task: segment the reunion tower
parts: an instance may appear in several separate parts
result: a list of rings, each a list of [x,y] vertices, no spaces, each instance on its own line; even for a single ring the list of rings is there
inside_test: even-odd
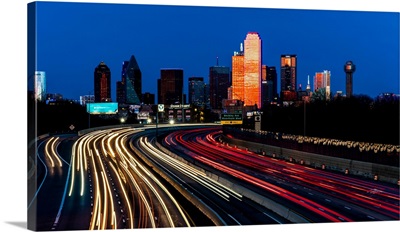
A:
[[[354,65],[352,61],[347,61],[344,66],[344,70],[346,74],[346,97],[350,97],[352,96],[353,86],[353,74],[356,70],[356,66]]]

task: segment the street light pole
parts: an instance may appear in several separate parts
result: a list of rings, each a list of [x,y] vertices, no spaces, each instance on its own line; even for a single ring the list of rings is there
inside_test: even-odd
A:
[[[304,117],[303,115],[304,120],[304,124],[303,122],[304,127],[303,130],[304,136],[306,136],[306,101],[305,100],[303,101],[304,107],[303,111],[304,113]]]
[[[88,100],[86,101],[89,101],[85,104],[88,104],[87,110],[88,114],[88,128],[90,128],[91,121],[90,123],[91,118],[90,105],[90,104],[92,100],[90,93],[94,91],[89,91]]]
[[[89,104],[88,117],[88,128],[90,128],[90,117],[91,119],[90,114],[90,103],[87,104]]]
[[[157,109],[156,116],[156,140],[158,136],[158,111]]]

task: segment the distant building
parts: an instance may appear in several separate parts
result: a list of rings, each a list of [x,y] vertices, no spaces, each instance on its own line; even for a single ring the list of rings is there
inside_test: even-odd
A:
[[[210,85],[206,83],[205,84],[205,108],[209,109],[211,108],[210,103]]]
[[[124,103],[126,103],[126,85],[125,87],[126,79],[126,72],[129,61],[123,61],[122,66],[121,77],[121,81],[117,81],[116,85],[117,91],[116,90],[117,97],[117,102],[121,104]]]
[[[79,100],[80,105],[85,106],[86,106],[87,103],[93,103],[94,101],[94,95],[82,95],[84,96],[80,96],[80,100]]]
[[[261,70],[261,79],[262,81],[266,81],[267,71],[266,72],[267,66],[263,64]]]
[[[343,96],[343,91],[339,91],[341,90],[337,91],[336,92],[334,96],[334,99],[340,98],[345,96]]]
[[[297,56],[295,55],[281,55],[281,92],[281,100],[284,101],[294,101],[296,98],[297,75]]]
[[[95,69],[94,74],[94,90],[95,102],[111,102],[111,72],[108,66],[102,61]]]
[[[330,71],[326,70],[322,71],[324,72],[318,72],[315,74],[313,83],[314,85],[314,92],[318,91],[322,89],[325,93],[325,98],[326,100],[330,100],[331,96],[330,87],[330,78],[331,76]]]
[[[261,91],[262,95],[262,102],[263,106],[267,104],[270,104],[277,101],[277,76],[276,67],[272,66],[271,67],[264,65],[263,66],[263,70],[265,69],[262,80],[262,87]]]
[[[244,41],[244,49],[242,42],[240,45],[240,52],[235,51],[232,57],[232,85],[230,91],[230,100],[239,100],[243,102],[245,106],[257,106],[257,108],[261,108],[262,104],[262,74],[266,75],[266,65],[263,70],[262,63],[262,41],[258,32],[248,32]]]
[[[309,100],[309,92],[306,86],[306,88],[304,91],[301,84],[300,83],[297,91],[297,101],[303,101],[308,102]]]
[[[142,100],[142,74],[136,59],[134,55],[132,55],[126,68],[126,75],[125,73],[126,79],[125,85],[126,99],[126,104],[141,104]]]
[[[46,100],[49,101],[58,101],[63,100],[63,95],[58,93],[47,93],[46,96]]]
[[[244,101],[244,60],[243,45],[241,42],[240,46],[240,50],[239,52],[235,51],[233,56],[232,57],[232,81],[231,86],[230,95],[229,99],[234,99],[242,101]]]
[[[308,74],[307,81],[306,91],[309,93],[311,92],[311,88],[309,75]]]
[[[173,69],[161,69],[160,72],[161,77],[158,80],[158,104],[164,104],[169,105],[178,103],[179,104],[184,104],[183,83],[183,69],[171,68]]]
[[[155,94],[149,93],[150,92],[145,92],[145,94],[144,92],[142,96],[143,100],[143,104],[150,105],[154,105],[155,103]]]
[[[354,65],[352,61],[347,61],[344,66],[344,70],[346,74],[346,97],[351,97],[353,94],[353,74],[356,70],[356,66]]]
[[[230,80],[230,72],[229,67],[221,66],[213,66],[209,68],[209,78],[210,100],[210,104],[212,109],[222,109],[222,100],[228,98],[228,89],[231,85]]]
[[[34,78],[34,98],[38,101],[45,101],[46,99],[46,73],[43,71],[35,71]]]
[[[193,104],[197,106],[204,106],[205,104],[205,87],[204,78],[202,77],[190,77],[188,80],[188,98],[189,104]]]
[[[243,112],[242,112],[244,108],[243,103],[244,102],[236,99],[224,99],[222,103],[223,111],[223,112],[228,113],[245,113]]]
[[[252,106],[256,105],[259,109],[261,106],[261,92],[262,58],[262,41],[258,32],[249,32],[246,36],[244,43],[244,106]]]
[[[398,94],[390,93],[382,93],[377,96],[377,101],[380,102],[394,102],[399,101],[399,96]]]
[[[117,81],[116,86],[116,98],[118,103],[121,104],[125,103],[126,101],[125,83],[126,82],[118,81]]]

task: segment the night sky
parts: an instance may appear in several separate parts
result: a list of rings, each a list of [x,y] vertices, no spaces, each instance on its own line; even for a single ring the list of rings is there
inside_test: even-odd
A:
[[[93,73],[96,66],[103,60],[111,70],[112,100],[116,101],[116,82],[121,80],[122,62],[135,55],[142,73],[142,91],[157,94],[156,80],[160,77],[160,68],[182,68],[184,72],[184,87],[187,94],[187,79],[192,76],[203,77],[208,84],[208,67],[216,65],[218,56],[219,65],[231,67],[231,58],[234,51],[238,51],[247,33],[251,31],[259,32],[262,42],[262,50],[263,64],[277,67],[279,80],[280,54],[296,54],[298,58],[298,81],[305,89],[308,74],[311,82],[316,71],[331,70],[331,90],[333,94],[340,89],[345,94],[345,75],[343,68],[346,61],[351,60],[356,66],[353,81],[353,94],[365,94],[374,97],[383,92],[399,93],[399,14],[387,12],[342,11],[324,10],[295,10],[256,8],[173,6],[126,4],[40,2],[37,6],[37,52],[38,70],[46,72],[48,93],[61,93],[66,99],[79,99],[79,95],[93,94]]]

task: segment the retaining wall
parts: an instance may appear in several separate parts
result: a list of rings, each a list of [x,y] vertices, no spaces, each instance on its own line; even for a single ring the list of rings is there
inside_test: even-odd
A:
[[[390,183],[399,183],[400,178],[399,175],[399,167],[377,164],[342,158],[333,157],[300,151],[278,147],[265,144],[257,143],[221,136],[221,141],[231,145],[235,145],[241,148],[246,149],[246,148],[254,152],[263,153],[267,156],[274,157],[292,162],[299,163],[312,167],[335,171],[363,177]]]

